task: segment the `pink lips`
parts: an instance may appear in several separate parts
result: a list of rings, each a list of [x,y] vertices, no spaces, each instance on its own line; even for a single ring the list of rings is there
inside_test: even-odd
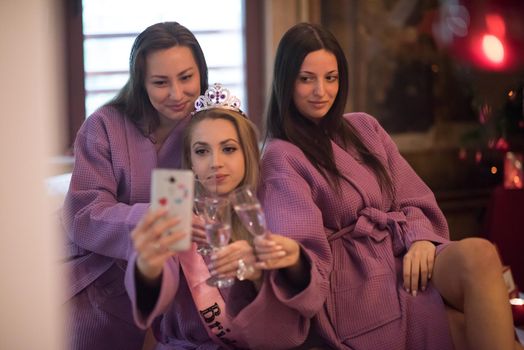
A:
[[[220,183],[224,182],[227,177],[227,175],[223,174],[215,174],[210,177],[211,180],[215,180],[217,182],[215,183]]]
[[[310,101],[309,103],[314,107],[319,109],[324,107],[326,106],[328,102],[326,101]]]
[[[168,105],[168,108],[175,112],[180,112],[184,110],[187,104],[186,102],[182,103],[181,103],[173,105]]]

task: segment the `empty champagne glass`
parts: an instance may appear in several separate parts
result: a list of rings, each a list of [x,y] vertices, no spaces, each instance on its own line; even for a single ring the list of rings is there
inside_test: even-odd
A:
[[[230,243],[229,242],[231,237],[231,209],[229,200],[217,197],[206,197],[205,202],[205,230],[208,241],[213,250],[218,250]],[[231,277],[227,277],[211,276],[206,282],[210,285],[222,288],[231,286],[234,283],[235,279]]]
[[[243,224],[252,235],[256,236],[261,235],[265,235],[267,231],[265,216],[260,203],[252,189],[247,186],[242,186],[231,192],[229,197],[232,203],[234,209]]]

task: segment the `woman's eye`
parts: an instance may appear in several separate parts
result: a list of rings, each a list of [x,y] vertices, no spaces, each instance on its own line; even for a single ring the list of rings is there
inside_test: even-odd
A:
[[[300,76],[299,79],[300,82],[310,82],[314,79],[313,78],[306,76]]]
[[[161,86],[167,83],[164,81],[153,81],[152,84],[156,86]]]
[[[332,75],[327,77],[327,81],[332,82],[336,81],[338,80],[338,76],[336,75]]]
[[[231,146],[227,146],[223,148],[224,153],[228,154],[233,153],[237,150],[237,147]]]
[[[207,151],[208,150],[201,148],[203,149],[195,149],[194,152],[196,155],[204,155]]]
[[[189,75],[183,75],[181,78],[182,81],[190,80],[193,76],[192,74],[187,74]]]

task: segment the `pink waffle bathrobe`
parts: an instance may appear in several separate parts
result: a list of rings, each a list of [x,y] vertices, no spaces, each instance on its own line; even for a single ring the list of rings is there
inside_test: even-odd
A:
[[[363,113],[352,113],[344,116],[357,129],[366,145],[383,160],[392,177],[396,192],[396,208],[383,196],[374,173],[359,160],[355,152],[343,150],[333,143],[333,150],[338,168],[345,177],[339,191],[334,191],[307,159],[300,149],[287,141],[273,140],[267,144],[262,161],[262,183],[260,194],[270,231],[291,237],[300,242],[303,253],[310,265],[310,282],[304,290],[295,291],[290,288],[279,271],[267,273],[262,287],[255,300],[235,315],[235,321],[241,328],[246,340],[253,349],[288,349],[301,344],[305,339],[322,341],[325,347],[336,349],[439,350],[453,349],[443,301],[433,285],[415,297],[407,293],[402,286],[402,257],[415,240],[428,240],[439,244],[437,252],[447,245],[449,235],[446,221],[436,202],[433,194],[402,157],[391,139],[374,118]]]
[[[145,333],[134,324],[130,302],[124,286],[124,274],[128,258],[133,249],[129,234],[149,207],[151,170],[156,167],[180,168],[182,153],[182,132],[190,118],[181,121],[168,137],[158,154],[152,141],[141,133],[132,123],[113,107],[102,107],[92,114],[83,124],[76,137],[74,150],[75,162],[70,186],[65,202],[63,215],[67,233],[65,259],[70,278],[67,296],[71,319],[68,323],[67,333],[70,349],[124,349],[128,350],[141,349]]]

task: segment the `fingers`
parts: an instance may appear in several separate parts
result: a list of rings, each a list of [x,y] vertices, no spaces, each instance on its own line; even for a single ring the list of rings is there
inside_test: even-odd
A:
[[[425,257],[425,258],[421,263],[421,289],[423,292],[427,288],[429,281],[431,278],[434,265],[435,256],[434,252],[429,252]]]
[[[246,240],[241,240],[232,243],[216,252],[211,257],[211,262],[208,266],[211,274],[230,277],[236,277],[240,258],[250,269],[255,266],[256,258],[253,249]]]
[[[188,233],[180,232],[171,232],[175,226],[180,223],[180,219],[173,217],[167,219],[167,211],[164,209],[148,212],[137,225],[131,234],[134,247],[138,254],[137,261],[137,266],[144,277],[152,279],[159,276],[166,260],[175,253],[169,249],[170,246],[185,238]],[[169,234],[165,234],[165,232],[170,232]]]
[[[269,234],[265,236],[259,236],[255,237],[254,241],[255,249],[258,260],[263,261],[274,259],[282,257],[286,255],[286,251],[285,251],[283,246],[279,244],[275,241],[276,235]]]
[[[435,252],[433,252],[433,254],[428,255],[427,264],[428,267],[427,272],[427,278],[429,281],[432,277],[432,274],[434,266],[435,258]]]
[[[261,269],[268,269],[287,268],[295,265],[298,263],[300,256],[300,246],[295,240],[276,234],[271,234],[271,233],[263,237],[259,237],[255,238],[255,250],[259,261],[256,266]]]
[[[265,241],[260,240],[257,245],[255,243],[255,249],[257,256],[258,260],[269,260],[269,259],[282,257],[286,255],[286,252],[283,246],[271,240],[263,240]]]
[[[197,215],[193,215],[192,222],[192,226],[195,228],[202,229],[200,230],[205,230],[205,221],[201,216]]]
[[[420,257],[418,254],[414,254],[416,255],[412,258],[411,268],[410,281],[410,289],[413,296],[416,296],[417,294],[419,284],[420,268]]]
[[[207,245],[208,243],[207,238],[205,234],[205,231],[195,226],[193,226],[192,231],[192,240],[198,244],[199,245]]]
[[[145,216],[141,219],[131,234],[132,239],[134,239],[141,235],[146,231],[159,219],[167,214],[167,209],[163,208],[155,211],[151,211],[147,212]]]
[[[417,253],[409,252],[404,256],[403,263],[403,285],[406,292],[410,293],[414,296],[416,296],[418,288],[420,269],[420,258]]]
[[[427,287],[428,279],[428,261],[426,256],[424,260],[423,258],[420,262],[420,289],[423,291],[425,291]]]
[[[413,245],[403,259],[403,286],[406,291],[416,297],[419,287],[421,291],[426,290],[431,276],[434,265],[435,251],[434,246],[431,242],[422,241],[417,245]]]
[[[151,217],[157,219],[154,221],[150,221],[147,217],[145,223],[133,231],[132,237],[135,249],[140,254],[152,249],[158,249],[158,245],[163,238],[163,234],[167,231],[171,229],[181,221],[177,218],[164,219],[162,216],[158,217],[154,215]],[[164,237],[169,237],[173,235],[165,235]]]

